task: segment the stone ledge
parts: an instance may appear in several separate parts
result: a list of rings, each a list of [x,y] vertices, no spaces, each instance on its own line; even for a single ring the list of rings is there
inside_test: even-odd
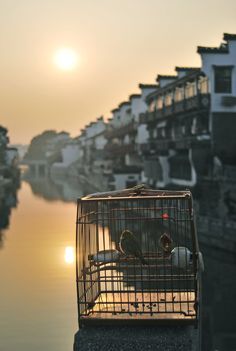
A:
[[[107,351],[133,351],[137,350],[176,351],[195,351],[199,350],[198,335],[198,330],[191,326],[186,327],[116,327],[118,328],[110,327],[95,327],[83,328],[76,333],[74,341],[74,351],[98,351],[102,350]]]

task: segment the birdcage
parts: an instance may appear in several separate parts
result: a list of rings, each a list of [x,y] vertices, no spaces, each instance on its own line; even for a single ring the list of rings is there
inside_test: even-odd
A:
[[[193,203],[190,191],[160,191],[148,189],[144,186],[137,186],[131,189],[89,195],[78,200],[77,215],[77,263],[76,267],[77,275],[78,312],[80,327],[86,325],[125,323],[193,324],[198,325],[199,317],[200,285],[200,272],[202,265],[202,259],[199,250],[194,221]]]

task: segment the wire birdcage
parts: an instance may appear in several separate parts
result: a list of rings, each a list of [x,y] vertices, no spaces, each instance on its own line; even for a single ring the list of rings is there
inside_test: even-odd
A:
[[[200,268],[201,260],[194,220],[192,197],[190,191],[160,191],[148,189],[143,186],[137,186],[131,189],[120,191],[93,194],[79,199],[77,209],[77,234],[76,238],[77,256],[76,270],[77,278],[78,310],[79,323],[80,327],[86,325],[122,323],[152,323],[169,324],[173,323],[198,324],[199,316],[200,286]]]

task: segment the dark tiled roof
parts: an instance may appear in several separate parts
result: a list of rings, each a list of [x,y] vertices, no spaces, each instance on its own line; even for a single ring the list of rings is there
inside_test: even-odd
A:
[[[200,71],[200,68],[196,67],[184,67],[176,66],[175,69],[177,72],[182,71]]]
[[[234,40],[236,40],[236,34],[234,34],[224,33],[223,38],[225,41]]]
[[[139,86],[140,89],[147,88],[157,88],[157,85],[155,84],[144,84],[140,83]]]
[[[116,109],[111,110],[111,113],[114,113],[119,111],[119,108],[114,108]]]
[[[133,94],[129,96],[129,98],[130,100],[134,98],[139,98],[142,96],[139,94]]]
[[[177,76],[175,75],[158,75],[156,79],[158,81],[161,79],[165,79],[170,80],[168,79],[172,80],[177,78]]]
[[[130,102],[123,102],[119,104],[119,108],[121,108],[121,107],[130,105]]]
[[[197,52],[200,53],[217,54],[221,54],[221,53],[223,54],[228,53],[228,47],[225,45],[220,46],[219,48],[215,47],[206,47],[198,46],[197,48]]]

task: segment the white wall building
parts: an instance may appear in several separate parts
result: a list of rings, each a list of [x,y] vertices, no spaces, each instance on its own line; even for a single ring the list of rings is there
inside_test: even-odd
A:
[[[13,147],[10,147],[6,149],[6,165],[9,166],[17,166],[19,159],[19,157],[17,149]]]
[[[56,176],[66,176],[69,166],[75,162],[79,159],[79,148],[77,144],[73,143],[70,143],[66,145],[61,149],[62,162],[55,162],[51,167],[50,172],[53,177]]]

